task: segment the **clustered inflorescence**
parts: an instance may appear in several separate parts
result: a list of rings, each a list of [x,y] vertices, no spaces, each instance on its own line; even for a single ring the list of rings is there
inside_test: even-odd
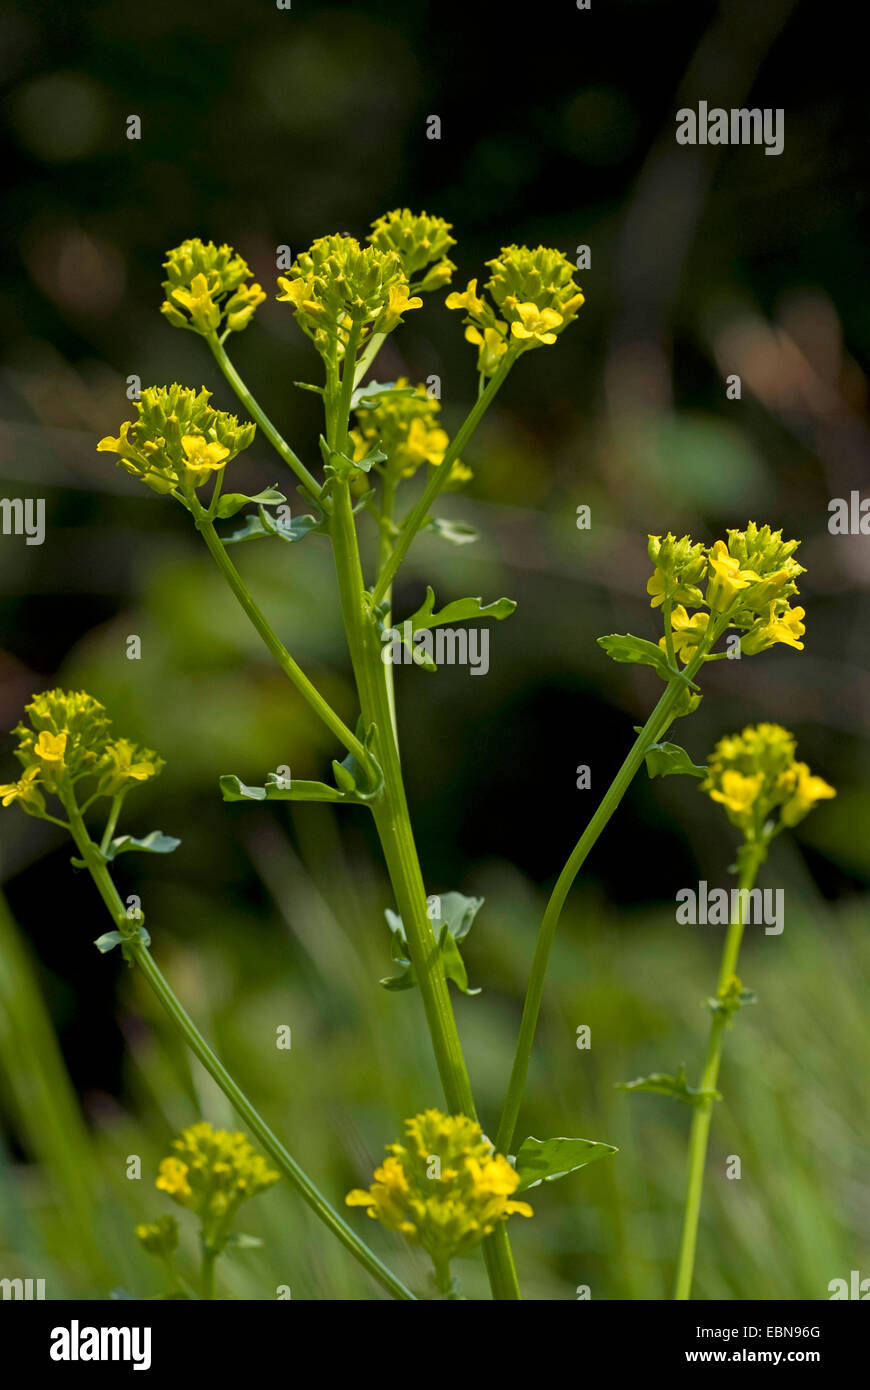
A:
[[[172,1143],[174,1153],[161,1161],[156,1186],[181,1206],[194,1211],[206,1225],[220,1224],[228,1220],[243,1202],[268,1189],[279,1179],[279,1174],[270,1168],[265,1158],[256,1152],[242,1133],[214,1130],[208,1122],[199,1122],[185,1129]]]
[[[518,350],[554,344],[558,336],[576,317],[585,297],[573,278],[574,267],[560,251],[540,246],[534,250],[523,246],[513,245],[502,249],[499,255],[487,263],[492,272],[484,287],[489,299],[478,293],[476,279],[470,280],[464,292],[454,292],[447,297],[447,308],[465,311],[466,339],[478,348],[478,370],[487,378],[495,373],[512,344]]]
[[[796,743],[793,735],[777,724],[763,723],[743,729],[742,733],[724,737],[717,743],[708,765],[708,774],[701,789],[724,807],[730,821],[743,832],[745,839],[751,843],[768,839],[778,828],[793,827],[807,815],[819,801],[833,797],[836,791],[819,776],[812,774],[807,764],[795,759]],[[771,818],[778,810],[778,821],[771,824]]]
[[[796,540],[783,541],[781,532],[749,522],[745,529],[729,529],[727,541],[718,540],[708,548],[686,536],[649,536],[649,556],[656,568],[647,585],[652,607],[664,606],[666,632],[659,645],[688,665],[702,646],[706,654],[721,635],[732,628],[740,632],[740,653],[751,656],[781,642],[802,651],[804,608],[791,606],[788,599],[798,592],[795,580],[805,569],[792,558],[800,543]]]
[[[517,1173],[503,1155],[494,1153],[479,1125],[464,1115],[449,1117],[432,1108],[405,1121],[406,1140],[387,1146],[388,1157],[375,1171],[371,1189],[351,1191],[346,1198],[347,1204],[366,1207],[368,1215],[425,1249],[437,1266],[476,1247],[501,1222],[513,1214],[532,1216],[532,1207],[511,1197],[521,1183]]]
[[[423,464],[439,467],[447,450],[449,437],[439,422],[440,402],[430,397],[423,383],[412,388],[407,378],[399,378],[395,384],[396,390],[375,399],[370,406],[360,405],[355,409],[356,427],[350,431],[355,460],[360,460],[378,444],[386,456],[379,470],[396,481],[412,477]],[[458,460],[453,463],[447,486],[458,486],[472,478],[471,470]]]
[[[152,750],[140,747],[127,738],[109,738],[110,721],[103,706],[89,694],[55,689],[35,696],[25,708],[30,724],[20,723],[13,732],[19,737],[16,756],[25,770],[17,782],[0,786],[0,798],[4,807],[16,802],[29,814],[44,818],[46,814],[45,792],[58,797],[64,805],[78,783],[90,778],[88,804],[99,797],[122,798],[132,786],[157,776],[165,764]]]
[[[143,390],[136,404],[137,419],[122,423],[118,437],[107,436],[97,444],[98,451],[117,453],[120,465],[157,493],[174,495],[184,502],[210,478],[215,478],[254,438],[256,426],[251,423],[240,424],[236,416],[214,409],[208,404],[211,394],[204,387],[198,392],[175,384],[170,387],[150,387]]]

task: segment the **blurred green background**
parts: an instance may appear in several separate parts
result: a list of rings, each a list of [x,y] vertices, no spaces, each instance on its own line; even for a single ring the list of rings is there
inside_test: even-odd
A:
[[[0,546],[0,729],[10,730],[34,689],[83,685],[107,705],[117,727],[167,758],[163,778],[129,798],[124,829],[181,836],[175,855],[121,860],[119,888],[141,895],[160,964],[240,1082],[336,1204],[368,1175],[405,1115],[442,1101],[416,994],[387,994],[389,887],[364,813],[221,804],[219,773],[256,783],[280,765],[320,778],[336,750],[271,663],[218,581],[181,510],[145,491],[94,449],[130,412],[125,382],[207,384],[222,409],[235,406],[198,338],[171,330],[158,313],[163,253],[188,235],[234,243],[271,291],[276,250],[337,229],[362,236],[378,213],[405,204],[452,220],[460,289],[507,242],[592,248],[581,317],[555,347],[522,361],[467,452],[475,481],[440,507],[483,531],[472,547],[419,539],[398,585],[396,613],[412,612],[430,580],[440,598],[513,596],[518,612],[493,628],[488,679],[459,668],[397,672],[403,763],[429,892],[458,889],[487,899],[464,954],[480,996],[455,1003],[484,1126],[494,1128],[508,1073],[536,926],[553,880],[659,690],[651,672],[609,664],[594,638],[611,630],[658,636],[645,593],[647,531],[677,530],[707,541],[751,517],[803,538],[807,648],[709,668],[701,710],[676,735],[702,761],[721,734],[769,718],[793,728],[803,757],[840,791],[771,854],[762,882],[787,888],[784,935],[749,934],[741,973],[760,998],[730,1032],[712,1138],[695,1289],[697,1298],[826,1298],[830,1279],[870,1273],[867,1095],[870,672],[866,663],[868,539],[828,535],[828,504],[868,478],[867,163],[859,53],[829,7],[769,0],[728,3],[543,3],[521,14],[487,6],[295,3],[21,3],[0,8],[6,189],[0,237],[0,496],[46,498],[45,544],[5,535]],[[554,953],[521,1134],[575,1134],[619,1145],[618,1156],[534,1195],[535,1220],[512,1223],[524,1290],[530,1298],[668,1298],[678,1237],[688,1113],[667,1100],[613,1089],[643,1071],[700,1068],[721,934],[674,924],[674,893],[701,878],[724,885],[736,844],[724,817],[684,779],[638,780],[572,894]],[[162,1288],[132,1226],[170,1207],[152,1183],[174,1130],[198,1117],[233,1125],[226,1103],[167,1028],[140,980],[90,944],[107,926],[89,878],[72,870],[62,833],[11,810],[0,819],[0,1276],[46,1278],[48,1297],[104,1298],[115,1285],[143,1297]],[[318,536],[299,546],[245,546],[234,557],[293,654],[350,721],[355,714],[328,545]],[[267,1243],[222,1269],[224,1296],[369,1299],[381,1294],[282,1185],[254,1204],[243,1224]],[[319,368],[286,308],[270,300],[232,348],[241,373],[311,468],[317,464],[317,399],[292,387]],[[445,424],[457,426],[475,395],[474,355],[439,295],[384,350],[376,375],[441,376]],[[786,149],[676,147],[673,113],[699,102],[785,108]],[[425,1290],[426,1263],[354,1212],[364,1234],[415,1287]],[[233,474],[240,491],[286,480],[262,439]],[[481,1262],[459,1269],[469,1296],[486,1296]],[[275,1050],[277,1025],[292,1026],[292,1051]],[[143,1180],[125,1178],[127,1155],[142,1155]],[[578,765],[592,767],[592,792],[576,790]],[[125,139],[127,115],[141,116],[142,140]],[[741,1181],[724,1178],[730,1154],[742,1157]],[[142,637],[141,661],[126,660],[128,635]],[[576,1049],[578,1025],[591,1025],[592,1050]],[[576,529],[578,505],[592,507],[592,530]],[[742,399],[725,398],[730,373],[742,377]],[[442,118],[441,141],[425,138],[430,114]],[[4,735],[3,781],[16,768]]]

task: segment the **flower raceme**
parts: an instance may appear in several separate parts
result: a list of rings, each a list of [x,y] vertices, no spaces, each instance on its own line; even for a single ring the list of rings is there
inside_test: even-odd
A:
[[[160,310],[173,326],[188,329],[205,336],[223,331],[240,332],[247,326],[257,308],[267,297],[261,286],[251,279],[251,272],[245,260],[228,245],[216,246],[193,237],[170,251],[164,264],[167,274],[163,287],[166,297]]]
[[[199,1122],[185,1129],[172,1143],[173,1154],[161,1160],[156,1186],[179,1205],[191,1210],[199,1217],[206,1237],[213,1239],[219,1228],[225,1226],[242,1203],[267,1190],[279,1179],[279,1173],[270,1168],[266,1159],[255,1150],[242,1133],[214,1130],[209,1122]]]
[[[5,807],[16,801],[29,814],[41,817],[46,814],[45,792],[63,799],[82,778],[97,778],[91,798],[123,796],[134,785],[158,776],[164,765],[163,760],[150,750],[139,747],[127,738],[109,738],[110,721],[103,706],[86,692],[71,692],[55,689],[37,695],[25,708],[29,723],[20,722],[14,731],[18,738],[16,756],[25,770],[17,782],[0,786],[0,799]]]
[[[398,209],[381,216],[373,222],[369,242],[381,252],[393,251],[398,255],[412,293],[432,291],[450,282],[456,267],[446,254],[450,247],[456,244],[451,232],[451,225],[441,218],[430,216],[425,211],[415,215],[408,209]]]
[[[726,540],[718,540],[708,547],[693,542],[689,536],[650,536],[648,550],[655,569],[647,584],[652,607],[664,606],[674,652],[688,665],[708,634],[718,636],[730,628],[740,631],[740,653],[751,656],[780,642],[802,651],[804,608],[791,606],[788,599],[797,592],[796,578],[805,571],[793,558],[800,542],[782,540],[782,533],[749,522],[745,529],[729,529]],[[669,639],[665,635],[658,644],[666,651]]]
[[[511,1198],[521,1181],[505,1156],[494,1153],[477,1123],[462,1115],[450,1117],[432,1108],[405,1121],[406,1140],[388,1145],[385,1162],[375,1170],[373,1184],[368,1190],[353,1189],[346,1198],[347,1205],[366,1207],[369,1216],[424,1248],[438,1267],[455,1256],[469,1252],[513,1213],[529,1217],[534,1213],[528,1204]]]
[[[714,749],[701,790],[724,807],[730,821],[740,829],[748,843],[765,842],[781,829],[796,825],[821,801],[836,796],[835,790],[820,777],[811,773],[807,764],[795,760],[796,742],[793,735],[779,725],[762,723],[721,739]],[[778,820],[771,819],[778,810]]]
[[[254,438],[256,427],[253,423],[239,423],[237,417],[214,409],[209,404],[211,394],[204,387],[198,392],[175,384],[169,387],[147,387],[135,404],[137,419],[122,423],[118,438],[107,436],[98,442],[97,451],[117,453],[119,464],[158,494],[172,493],[182,502],[211,478],[215,478]]]
[[[356,427],[351,430],[355,461],[359,461],[378,444],[387,455],[386,461],[377,468],[397,480],[412,477],[424,463],[436,467],[441,464],[449,443],[449,435],[439,424],[440,402],[430,397],[422,383],[412,388],[407,378],[399,378],[395,383],[395,390],[376,398],[370,407],[359,406],[356,410]],[[471,470],[457,460],[452,467],[448,486],[461,484],[472,477]]]
[[[534,250],[523,246],[513,245],[502,249],[499,255],[487,263],[492,272],[484,288],[490,298],[478,293],[476,279],[470,281],[465,292],[452,292],[447,299],[447,308],[465,310],[466,339],[478,348],[478,370],[486,377],[494,374],[512,342],[519,351],[554,344],[558,336],[575,318],[584,301],[583,293],[573,279],[574,267],[560,251],[540,246]]]
[[[422,307],[422,299],[412,294],[399,252],[374,246],[362,247],[355,237],[336,234],[319,238],[292,263],[290,276],[278,277],[278,300],[290,304],[301,328],[310,337],[321,356],[342,358],[355,331],[357,350],[374,334],[387,334],[397,327],[406,312]]]

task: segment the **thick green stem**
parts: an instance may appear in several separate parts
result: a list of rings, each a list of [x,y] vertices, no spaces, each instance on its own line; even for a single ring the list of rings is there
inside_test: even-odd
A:
[[[262,409],[241,378],[216,334],[212,334],[207,337],[208,344],[226,380],[251,417],[257,424],[282,459],[294,472],[313,501],[318,501],[321,489],[316,478],[311,474]]]
[[[483,393],[477,400],[460,428],[451,440],[441,463],[434,469],[423,494],[404,522],[391,554],[379,575],[373,591],[372,602],[378,604],[388,592],[396,573],[417,533],[428,515],[433,502],[448,481],[452,466],[468,443],[483,416],[506,378],[518,355],[517,350],[510,348]]]
[[[450,1111],[478,1118],[437,939],[427,912],[427,898],[409,814],[395,735],[383,650],[367,599],[348,482],[339,481],[333,490],[334,506],[330,524],[342,611],[360,703],[366,726],[376,725],[376,751],[384,777],[383,791],[371,807],[419,986],[439,1074]],[[486,1259],[495,1298],[519,1298],[519,1289],[506,1231]],[[327,398],[328,442],[334,451],[346,448],[348,396],[344,390],[335,404],[334,388]]]
[[[272,1131],[211,1049],[169,985],[141,938],[130,936],[124,947],[139,967],[158,1000],[194,1054],[213,1078],[241,1118],[300,1196],[365,1269],[396,1298],[410,1301],[415,1296],[376,1256],[334,1209]],[[129,935],[131,923],[106,866],[89,836],[75,801],[70,797],[65,802],[73,837],[115,925],[122,935]]]
[[[686,1193],[682,1231],[675,1286],[674,1300],[689,1301],[691,1293],[707,1150],[725,1033],[730,1014],[722,1008],[714,1012],[705,1061],[699,1088],[704,1093],[696,1102],[689,1136]],[[738,899],[738,909],[731,921],[724,942],[717,987],[717,998],[721,999],[736,972],[744,925],[744,907],[746,899],[742,890]],[[752,890],[765,850],[761,845],[756,854],[748,856],[739,878],[739,889]]]

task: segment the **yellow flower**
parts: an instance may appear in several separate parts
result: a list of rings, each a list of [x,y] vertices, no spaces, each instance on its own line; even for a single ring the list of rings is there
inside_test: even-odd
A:
[[[742,830],[747,840],[761,840],[764,845],[777,828],[794,826],[821,800],[835,796],[835,791],[822,778],[812,775],[806,764],[795,761],[795,738],[778,724],[762,723],[720,740],[710,758],[707,776],[701,787],[713,800],[723,805],[731,821]],[[780,808],[779,827],[771,817]]]
[[[710,576],[705,599],[713,612],[722,612],[731,606],[733,600],[739,592],[760,581],[761,577],[750,569],[741,569],[740,561],[729,553],[728,547],[724,541],[718,539],[710,549],[708,556],[708,563]]]
[[[556,342],[557,334],[552,330],[562,325],[563,319],[561,314],[551,309],[540,310],[536,304],[529,302],[515,305],[518,318],[511,323],[511,331],[514,337],[524,341],[533,339],[538,343],[550,345]]]
[[[405,312],[422,307],[423,300],[418,296],[410,297],[407,284],[389,287],[388,302],[381,317],[375,325],[375,331],[381,333],[390,333],[401,321]]]
[[[170,1156],[161,1160],[159,1167],[159,1174],[155,1184],[157,1189],[165,1192],[181,1205],[188,1205],[193,1196],[193,1192],[187,1180],[188,1166],[178,1158]]]
[[[355,238],[341,234],[318,238],[309,249],[298,256],[291,267],[291,277],[279,277],[280,300],[291,304],[298,323],[324,357],[337,352],[340,358],[346,352],[352,328],[357,350],[362,350],[373,334],[389,333],[398,325],[407,311],[421,307],[422,301],[412,294],[400,253],[388,245],[389,234],[383,250],[379,244],[362,247]]]
[[[189,329],[207,335],[218,331],[224,323],[228,331],[240,331],[246,327],[258,306],[266,297],[260,285],[249,281],[251,272],[246,262],[228,245],[217,246],[193,237],[170,251],[164,264],[168,275],[163,285],[166,296],[160,310],[173,326]]]
[[[139,747],[129,739],[120,738],[107,743],[102,766],[103,775],[99,784],[98,795],[115,796],[125,789],[130,782],[142,782],[157,776],[163,770],[164,762],[153,751]]]
[[[709,614],[702,612],[689,614],[683,605],[677,604],[671,612],[672,639],[674,651],[687,666],[692,659],[700,643],[704,638],[710,618]],[[663,650],[667,649],[666,637],[659,640],[659,645]]]
[[[726,770],[722,775],[720,788],[711,790],[710,795],[712,800],[719,802],[738,815],[742,815],[753,807],[764,783],[764,775],[760,772],[751,777],[734,770]]]
[[[396,390],[374,398],[372,405],[357,407],[357,427],[351,431],[355,461],[361,460],[375,445],[379,445],[388,458],[379,468],[395,478],[410,478],[424,463],[436,466],[441,463],[449,443],[449,436],[438,423],[440,401],[430,398],[424,385],[420,384],[410,390],[408,379],[401,377],[395,383]]]
[[[760,619],[750,631],[741,638],[741,650],[748,655],[756,654],[769,648],[777,643],[782,643],[799,650],[804,650],[804,643],[799,639],[804,635],[806,630],[804,622],[805,610],[801,607],[790,608],[786,603],[783,611],[776,613],[778,603],[772,602],[769,606],[767,617]]]
[[[200,332],[208,333],[219,327],[221,319],[221,312],[219,307],[214,301],[205,275],[201,273],[194,276],[189,290],[182,287],[176,287],[171,292],[171,299],[177,304],[188,311],[192,323]]]
[[[495,1154],[477,1123],[462,1115],[451,1117],[430,1109],[405,1122],[406,1140],[389,1145],[390,1155],[376,1171],[370,1190],[355,1189],[345,1198],[348,1205],[365,1207],[369,1216],[425,1248],[438,1268],[455,1256],[475,1248],[502,1221],[514,1214],[532,1216],[530,1204],[512,1199],[521,1179],[503,1155]]]
[[[19,800],[25,809],[32,806],[39,812],[45,809],[44,799],[38,788],[41,770],[38,765],[34,764],[26,769],[19,780],[14,783],[0,785],[0,802],[4,808]]]
[[[213,1236],[223,1228],[241,1203],[266,1190],[279,1180],[279,1174],[270,1168],[265,1158],[254,1150],[243,1134],[213,1129],[209,1122],[200,1122],[186,1128],[172,1144],[175,1153],[161,1160],[156,1186],[179,1204],[196,1212],[202,1223],[205,1237]]]
[[[493,375],[507,350],[507,343],[502,333],[498,328],[486,327],[482,333],[475,325],[471,324],[465,330],[465,339],[479,348],[478,359],[478,371],[487,376]]]
[[[137,418],[122,424],[118,438],[106,437],[97,446],[98,450],[118,453],[120,465],[159,494],[171,493],[181,486],[197,488],[252,442],[257,427],[253,424],[240,423],[235,416],[212,409],[209,404],[211,393],[204,388],[199,392],[174,384],[169,387],[146,387],[136,403]]]
[[[229,456],[230,450],[218,442],[207,442],[201,435],[182,435],[181,441],[186,469],[195,487],[201,486],[206,480],[209,474],[222,468]]]
[[[44,763],[51,764],[63,765],[67,742],[69,736],[67,730],[55,735],[46,729],[39,734],[34,746],[35,755]]]
[[[474,477],[472,469],[459,460],[455,460],[451,467],[447,481],[444,486],[446,490],[455,490],[463,486]]]
[[[469,281],[466,290],[462,292],[454,291],[449,294],[446,300],[446,307],[450,310],[462,309],[475,317],[481,316],[485,309],[485,301],[477,294],[477,278]]]
[[[782,808],[781,817],[783,825],[792,827],[805,817],[821,800],[833,798],[836,794],[836,790],[820,777],[811,773],[807,764],[800,762],[794,764],[795,784],[793,792]]]

